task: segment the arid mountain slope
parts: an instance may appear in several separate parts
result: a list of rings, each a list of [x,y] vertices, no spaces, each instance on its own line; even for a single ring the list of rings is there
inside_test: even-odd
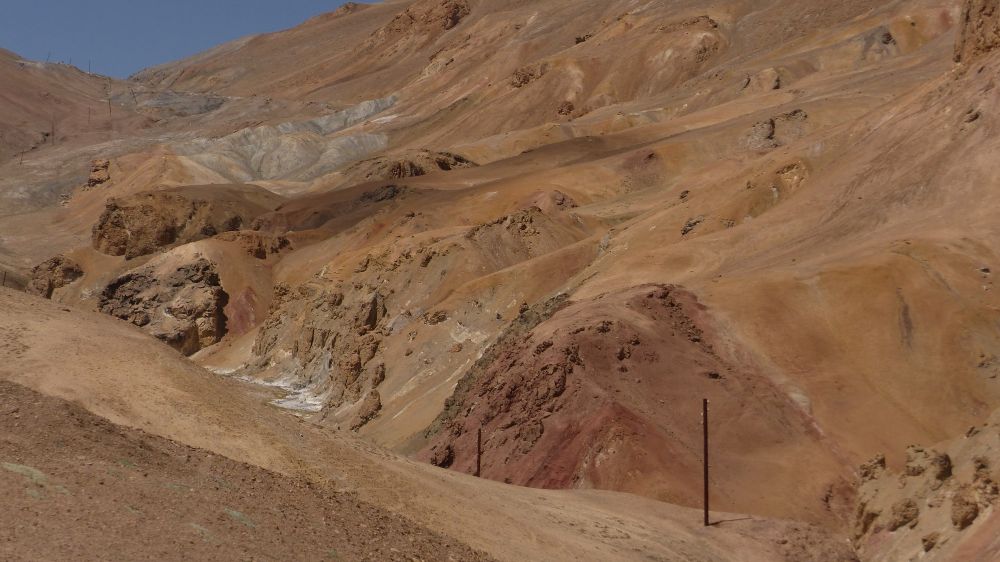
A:
[[[138,91],[123,107],[147,116],[150,99],[176,100],[144,125],[105,143],[32,151],[23,167],[7,162],[2,194],[41,193],[0,218],[0,262],[35,292],[78,309],[100,310],[139,326],[215,373],[213,395],[261,414],[253,447],[218,450],[254,464],[324,470],[325,440],[348,432],[427,464],[401,463],[400,481],[504,494],[504,482],[535,487],[612,489],[692,507],[698,504],[701,398],[713,401],[713,504],[729,511],[815,523],[853,539],[861,463],[884,452],[888,471],[902,468],[906,446],[951,440],[1000,408],[996,361],[1000,347],[995,289],[997,183],[996,0],[605,2],[469,0],[418,0],[346,7],[290,30],[247,39],[141,73],[121,85]],[[435,513],[417,521],[500,557],[512,556],[482,527],[457,531],[460,515]],[[288,423],[272,406],[293,410],[310,431],[296,439],[268,426]],[[467,482],[479,429],[483,434],[483,475],[499,483]],[[629,503],[630,496],[573,494],[575,507],[590,513],[586,498]],[[182,441],[204,447],[204,434],[185,426]],[[607,544],[599,540],[573,552],[594,558]],[[87,173],[46,176],[37,171],[75,167]],[[440,508],[423,496],[405,509]],[[635,521],[659,510],[644,500]],[[882,552],[858,541],[863,557]],[[531,556],[543,538],[516,552]],[[130,410],[128,419],[162,422]],[[399,502],[364,486],[378,501]]]

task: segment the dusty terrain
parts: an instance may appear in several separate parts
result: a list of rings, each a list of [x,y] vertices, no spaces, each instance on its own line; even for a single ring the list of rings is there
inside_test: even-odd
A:
[[[108,552],[126,560],[154,556],[158,559],[224,559],[483,560],[487,557],[422,529],[404,518],[359,502],[353,494],[344,494],[306,480],[293,479],[145,433],[116,426],[74,404],[40,394],[4,380],[0,384],[0,443],[4,446],[1,485],[6,499],[0,526],[4,560],[71,559],[105,559]]]
[[[996,74],[1000,67],[1000,4],[995,0],[741,1],[406,0],[367,5],[351,3],[285,31],[248,38],[117,81],[0,52],[0,197],[0,264],[9,285],[34,296],[4,295],[3,322],[24,333],[4,342],[7,378],[126,426],[319,485],[330,481],[443,537],[501,559],[843,559],[890,560],[918,556],[932,532],[941,537],[923,557],[990,560],[996,494],[975,492],[976,519],[957,529],[939,511],[995,475],[1000,458],[990,443],[952,457],[956,478],[891,488],[886,482],[915,462],[913,446],[938,451],[1000,411],[1000,304],[992,280],[998,271]],[[714,507],[752,518],[699,530],[701,398],[712,400]],[[473,479],[477,431],[483,435],[482,479]],[[130,344],[83,338],[100,327]],[[784,543],[770,539],[798,528]]]

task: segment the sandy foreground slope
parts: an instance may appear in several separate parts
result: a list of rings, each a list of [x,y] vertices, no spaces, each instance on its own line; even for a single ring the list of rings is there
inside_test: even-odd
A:
[[[0,382],[0,453],[2,457],[0,487],[6,500],[0,519],[0,555],[5,560],[103,560],[111,556],[120,559],[184,559],[485,560],[487,556],[427,531],[401,516],[359,502],[356,497],[301,479],[291,478],[142,432],[117,426],[69,402],[40,394],[5,380]]]
[[[191,498],[178,490],[179,498],[157,488],[145,493],[132,471],[149,470],[150,477],[191,487],[209,486],[205,493],[222,502],[249,502],[244,509],[233,508],[261,526],[270,516],[267,497],[290,499],[282,490],[290,485],[301,500],[281,504],[304,528],[320,524],[307,518],[315,511],[330,508],[300,489],[304,481],[354,494],[375,507],[347,511],[352,524],[362,524],[365,514],[381,508],[504,560],[781,560],[850,560],[853,556],[844,543],[806,525],[717,513],[715,519],[730,520],[708,529],[702,527],[699,512],[623,494],[592,491],[545,491],[514,487],[473,478],[407,460],[353,438],[315,426],[261,402],[254,392],[193,366],[175,351],[118,321],[3,290],[0,294],[4,320],[1,377],[45,396],[4,383],[4,415],[27,424],[36,418],[40,424],[23,432],[6,427],[0,447],[3,462],[34,467],[47,475],[47,483],[30,482],[34,471],[15,468],[0,472],[0,480],[18,499],[20,519],[36,517],[43,529],[71,528],[82,549],[110,547],[92,526],[77,524],[73,519],[104,513],[116,523],[133,515],[128,506],[140,511],[187,510]],[[208,506],[194,515],[196,524],[210,527],[234,558],[242,552],[234,543],[241,532],[238,524],[211,520]],[[212,474],[232,478],[256,475],[273,484],[230,490],[209,485]],[[166,515],[148,521],[149,525],[181,525],[176,531],[196,542],[191,553],[202,551],[198,530]],[[112,499],[101,493],[92,480],[104,477],[109,487],[113,478],[126,478],[129,484]],[[58,399],[67,400],[115,423],[138,429],[141,433],[117,429]],[[54,486],[66,486],[70,498],[93,497],[95,504],[72,505]],[[127,456],[137,440],[146,458]],[[181,455],[194,457],[198,470],[179,460]],[[364,553],[363,535],[350,546]],[[247,463],[289,476],[280,476],[238,463]],[[320,545],[312,530],[308,544]],[[33,499],[36,486],[47,495]],[[143,461],[155,456],[168,458],[161,462]],[[65,444],[81,438],[87,446]],[[152,549],[166,547],[169,542],[150,544]],[[202,449],[195,451],[162,438]],[[26,446],[29,436],[39,448]],[[440,551],[423,559],[440,559]],[[423,553],[402,549],[408,556]]]

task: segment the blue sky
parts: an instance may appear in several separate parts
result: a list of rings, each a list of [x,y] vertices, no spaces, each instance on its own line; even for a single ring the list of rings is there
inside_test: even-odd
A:
[[[3,0],[3,12],[0,16],[0,47],[13,51],[28,59],[45,61],[51,52],[51,61],[71,62],[85,71],[90,63],[93,72],[119,77],[125,77],[143,68],[181,58],[246,35],[289,28],[317,14],[335,10],[345,0]]]

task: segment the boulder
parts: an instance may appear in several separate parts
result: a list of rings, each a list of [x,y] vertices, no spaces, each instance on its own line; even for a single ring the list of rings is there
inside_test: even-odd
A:
[[[98,308],[103,312],[134,324],[186,355],[190,355],[221,340],[226,333],[226,317],[224,311],[229,297],[222,287],[214,264],[203,258],[192,263],[184,265],[167,275],[160,275],[156,269],[147,266],[127,273],[112,281],[102,292]]]
[[[63,255],[59,255],[49,259],[33,268],[31,273],[31,277],[25,289],[26,292],[47,298],[51,298],[54,291],[75,281],[84,275],[82,268],[73,260]]]

